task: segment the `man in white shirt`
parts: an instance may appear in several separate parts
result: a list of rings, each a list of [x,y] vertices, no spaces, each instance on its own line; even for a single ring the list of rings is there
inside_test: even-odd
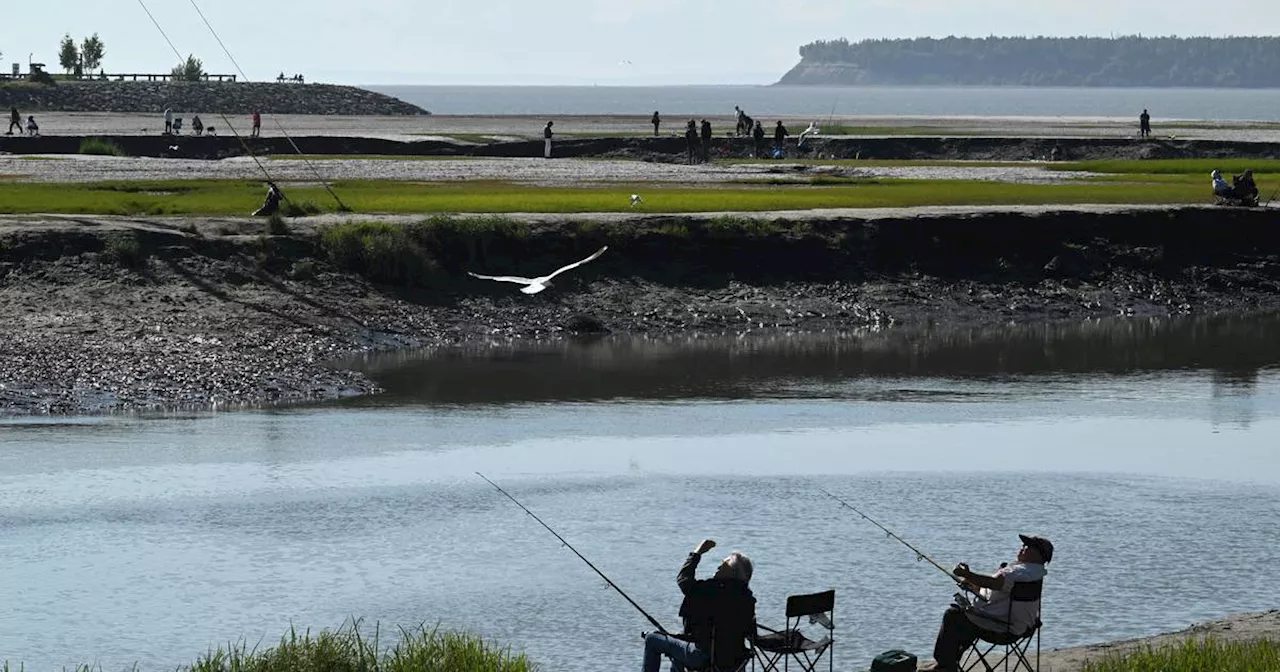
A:
[[[1023,635],[1033,627],[1040,613],[1039,584],[1047,573],[1045,566],[1053,556],[1053,545],[1047,538],[1037,536],[1019,535],[1023,545],[1017,554],[1015,563],[1003,566],[991,576],[975,573],[964,563],[956,566],[952,573],[964,582],[964,586],[979,595],[976,603],[969,608],[954,604],[945,612],[934,648],[935,662],[920,669],[931,672],[953,672],[959,668],[961,654],[984,633],[995,637]]]

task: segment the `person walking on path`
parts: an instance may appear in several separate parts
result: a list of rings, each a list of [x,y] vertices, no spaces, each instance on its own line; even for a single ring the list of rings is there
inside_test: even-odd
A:
[[[191,124],[192,129],[195,135],[199,136],[203,135],[204,127],[203,123],[199,115],[194,115]]]
[[[544,158],[551,159],[552,155],[553,121],[548,121],[545,126],[543,131],[544,139]]]
[[[252,114],[252,130],[251,137],[260,137],[261,118],[260,112],[255,110]]]
[[[687,123],[685,135],[687,148],[687,161],[689,165],[694,165],[698,144],[698,131],[696,121],[691,119]]]
[[[760,122],[756,121],[751,132],[754,142],[754,158],[763,158],[765,151],[765,133]]]
[[[1150,116],[1147,109],[1144,109],[1139,118],[1140,124],[1140,137],[1145,138],[1149,137],[1151,132],[1150,121]]]
[[[659,137],[659,130],[661,119],[658,111],[655,111],[652,116],[651,121],[654,131],[654,137]]]
[[[11,107],[10,124],[8,131],[5,135],[13,135],[14,128],[16,127],[20,135],[23,131],[23,128],[21,116],[16,106]]]
[[[706,119],[702,119],[700,127],[701,133],[701,153],[703,162],[709,162],[710,158],[710,152],[712,141],[712,126]]]
[[[171,135],[173,132],[173,113],[171,108],[166,108],[164,111],[164,128],[163,135]]]

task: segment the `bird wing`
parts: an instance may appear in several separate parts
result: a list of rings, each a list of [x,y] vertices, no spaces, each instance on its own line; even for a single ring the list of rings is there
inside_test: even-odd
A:
[[[581,260],[562,267],[544,278],[543,280],[549,280],[560,274],[573,269],[598,258],[608,249],[608,246],[604,246],[590,256]]]
[[[468,275],[476,278],[504,282],[508,282],[527,285],[536,284],[536,280],[517,276],[491,276],[468,272]]]

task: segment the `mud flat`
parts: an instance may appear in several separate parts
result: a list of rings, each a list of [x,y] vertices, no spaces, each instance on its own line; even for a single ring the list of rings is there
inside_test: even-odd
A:
[[[897,325],[973,325],[1254,311],[1280,308],[1280,229],[1269,211],[1081,206],[1075,207],[939,208],[713,215],[518,215],[509,217],[519,234],[431,235],[422,241],[424,275],[411,282],[381,282],[400,273],[399,268],[351,268],[338,261],[318,233],[343,219],[342,215],[291,221],[286,235],[264,235],[262,220],[17,216],[0,218],[0,406],[3,414],[65,414],[237,406],[326,399],[376,392],[378,387],[358,372],[330,368],[331,361],[373,350],[441,344],[555,337],[595,332],[647,333],[881,329]],[[545,293],[532,297],[465,276],[468,270],[536,275],[607,244],[610,252]]]

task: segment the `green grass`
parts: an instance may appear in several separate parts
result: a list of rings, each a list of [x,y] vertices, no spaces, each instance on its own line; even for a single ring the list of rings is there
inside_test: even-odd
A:
[[[278,645],[261,650],[241,642],[210,651],[188,666],[178,668],[180,672],[531,672],[539,668],[523,654],[512,654],[508,648],[500,647],[470,634],[446,632],[421,626],[413,630],[401,629],[396,642],[388,647],[383,644],[384,636],[375,625],[372,633],[363,633],[357,620],[335,631],[326,630],[316,634],[293,630],[282,637]],[[11,666],[6,660],[0,668],[4,672],[19,672],[23,666]],[[76,668],[76,672],[100,672],[102,668],[85,665]]]
[[[129,156],[117,143],[109,139],[94,137],[89,137],[81,140],[79,147],[78,153],[88,155],[121,156]]]
[[[1192,639],[1183,643],[1153,649],[1149,648],[1125,655],[1111,656],[1095,662],[1086,663],[1082,672],[1280,672],[1280,642],[1265,640],[1242,642],[1221,642],[1210,638],[1203,640]]]
[[[650,184],[560,188],[500,183],[449,183],[435,184],[380,181],[338,182],[333,189],[356,213],[497,213],[668,212],[672,213],[957,205],[1116,203],[1155,204],[1206,203],[1205,179],[1140,184],[1138,175],[1124,183],[1108,181],[1073,181],[1062,184],[1015,184],[980,181],[942,180],[879,180],[855,184],[760,186],[737,185],[694,188]],[[0,214],[213,215],[247,215],[261,204],[262,188],[256,180],[66,184],[0,183]],[[294,187],[283,186],[287,197],[307,210],[334,211],[337,205],[320,186]],[[629,194],[642,193],[645,204],[632,209]]]
[[[329,259],[339,268],[360,274],[376,282],[401,285],[428,286],[446,270],[443,266],[470,262],[483,256],[488,247],[498,240],[522,238],[529,233],[526,225],[499,216],[467,218],[437,215],[420,222],[403,225],[374,222],[349,222],[330,226],[321,231],[320,244]]]
[[[891,160],[869,159],[773,159],[731,158],[716,161],[720,164],[764,165],[849,166],[868,168],[931,167],[961,167],[968,168],[991,167],[1030,167],[1056,165],[1038,161],[973,161],[951,160]]]
[[[1254,170],[1255,177],[1268,173],[1280,173],[1280,159],[1172,159],[1168,160],[1124,160],[1072,161],[1043,164],[1046,169],[1060,171],[1079,171],[1114,174],[1194,175],[1202,178],[1206,183],[1212,170],[1218,169],[1229,179],[1230,175],[1241,173],[1245,170]]]

